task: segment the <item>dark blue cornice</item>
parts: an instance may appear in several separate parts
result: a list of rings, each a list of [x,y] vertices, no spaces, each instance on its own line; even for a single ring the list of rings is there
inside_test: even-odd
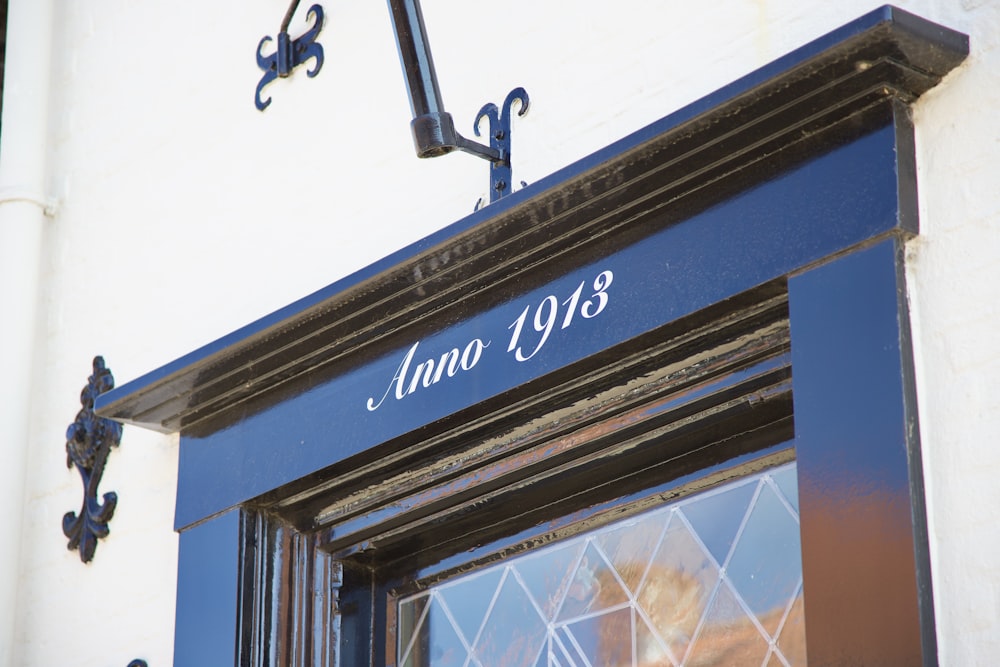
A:
[[[601,150],[318,291],[98,398],[97,414],[165,432],[212,432],[240,421],[254,405],[282,400],[283,393],[316,377],[334,377],[438,328],[482,311],[555,277],[568,268],[655,233],[809,159],[892,122],[893,115],[935,84],[968,55],[967,37],[887,5],[855,20]],[[897,227],[904,232],[916,232],[916,218],[902,204]]]

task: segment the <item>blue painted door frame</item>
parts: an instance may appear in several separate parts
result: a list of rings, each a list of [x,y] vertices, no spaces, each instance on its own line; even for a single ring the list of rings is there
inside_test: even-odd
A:
[[[810,664],[936,664],[936,650],[902,247],[917,232],[915,164],[908,103],[937,82],[967,54],[967,38],[888,6],[870,13],[652,125],[283,310],[99,398],[98,414],[181,435],[176,527],[181,531],[175,656],[177,666],[237,664],[247,647],[283,639],[247,634],[243,606],[255,591],[241,568],[243,550],[272,548],[248,538],[248,509],[322,486],[344,471],[404,453],[451,416],[499,409],[508,395],[541,378],[563,378],[568,369],[663,326],[776,281],[787,286],[791,335],[795,442],[800,494],[807,640]],[[256,649],[257,663],[295,664],[295,657]],[[311,539],[305,530],[290,541]]]

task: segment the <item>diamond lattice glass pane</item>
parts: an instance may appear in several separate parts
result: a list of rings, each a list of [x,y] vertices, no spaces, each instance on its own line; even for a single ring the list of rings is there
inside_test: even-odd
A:
[[[802,592],[800,587],[799,593],[793,602],[787,617],[778,637],[777,648],[791,667],[803,667],[807,664],[806,655],[806,638]]]
[[[558,618],[560,622],[587,614],[594,613],[628,602],[628,596],[612,569],[600,552],[593,544],[588,544],[570,580]]]
[[[635,643],[637,664],[641,666],[672,667],[676,664],[664,643],[650,627],[642,614],[637,613],[634,624],[635,632]]]
[[[641,588],[637,601],[651,622],[653,628],[675,656],[683,655],[692,637],[718,578],[718,568],[695,539],[679,515],[675,515],[670,520],[659,548],[654,557]]]
[[[460,667],[465,664],[468,653],[454,627],[452,620],[437,596],[431,599],[430,607],[416,631],[416,636],[403,663],[404,667],[412,667],[431,664],[437,667]]]
[[[576,540],[567,545],[543,550],[538,553],[516,559],[511,564],[542,612],[545,619],[550,621],[560,606],[569,586],[573,570],[580,560],[585,544],[584,540]]]
[[[761,665],[769,652],[769,643],[747,613],[740,605],[729,585],[722,581],[705,616],[704,622],[695,639],[685,664],[709,667],[728,667],[732,665]]]
[[[424,619],[424,614],[430,600],[430,593],[424,593],[420,595],[400,602],[399,607],[398,629],[400,651],[401,657],[405,659],[410,653],[409,648],[420,631],[420,626]]]
[[[567,639],[566,644],[571,644],[579,657],[587,660],[575,660],[574,664],[589,664],[595,667],[599,665],[612,667],[632,665],[632,611],[627,607],[606,613],[588,617],[582,620],[571,623],[563,627],[562,632]]]
[[[768,484],[761,484],[759,495],[735,547],[726,571],[737,592],[773,637],[789,602],[796,591],[802,570],[798,523]]]
[[[768,658],[766,663],[766,667],[786,667],[784,663],[780,658],[777,653],[772,653]]]
[[[672,667],[679,665],[805,664],[805,636],[802,615],[801,570],[794,463],[771,472],[744,477],[734,483],[669,505],[433,587],[434,603],[427,593],[402,601],[399,609],[400,667],[614,667]],[[777,639],[769,646],[767,634]]]
[[[611,527],[594,537],[615,568],[629,591],[636,592],[660,538],[668,513],[663,511],[628,520],[621,525]]]
[[[534,664],[534,667],[549,667],[550,663],[550,655],[546,642],[543,646],[543,648],[540,652]]]
[[[470,645],[474,642],[490,604],[495,595],[503,574],[503,568],[492,568],[483,572],[459,578],[440,587],[437,591],[450,611],[458,630]]]
[[[797,468],[794,466],[789,466],[770,475],[781,491],[785,498],[790,503],[797,514],[799,511],[799,505]]]
[[[757,485],[751,480],[725,489],[720,492],[700,495],[683,504],[683,512],[694,530],[719,565],[724,564],[752,499]]]
[[[474,648],[476,657],[484,667],[528,667],[534,664],[543,645],[546,634],[546,625],[525,590],[515,578],[509,574],[504,579],[489,611],[481,633]]]
[[[581,650],[574,644],[575,640],[563,625],[555,629],[550,635],[550,642],[549,667],[584,667]]]

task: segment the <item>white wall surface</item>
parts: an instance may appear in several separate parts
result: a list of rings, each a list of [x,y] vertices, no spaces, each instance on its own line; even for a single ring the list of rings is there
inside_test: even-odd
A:
[[[121,385],[463,217],[487,188],[487,163],[463,154],[418,161],[409,134],[410,111],[385,2],[325,2],[324,69],[313,79],[300,70],[264,90],[273,102],[263,114],[254,108],[256,42],[277,30],[288,3],[271,0],[102,2],[56,2],[46,155],[46,195],[58,199],[58,212],[46,222],[41,276],[40,323],[33,350],[5,350],[5,354],[34,355],[28,441],[3,444],[24,449],[27,465],[17,592],[0,601],[17,612],[9,652],[12,665],[106,667],[142,657],[153,667],[171,665],[177,540],[172,527],[177,440],[126,426],[121,447],[110,458],[101,489],[120,495],[110,534],[87,566],[68,550],[60,528],[63,512],[80,510],[80,476],[65,468],[64,432],[74,418],[94,354],[102,354]],[[995,515],[1000,503],[1000,397],[1000,273],[996,259],[1000,246],[1000,129],[1000,0],[913,0],[900,6],[971,35],[972,56],[915,107],[923,235],[910,246],[909,268],[941,664],[990,664],[1000,652],[1000,531]],[[552,2],[519,0],[496,4],[424,0],[424,12],[446,106],[465,136],[481,104],[501,101],[512,87],[524,85],[532,99],[532,111],[513,126],[515,179],[531,183],[877,6],[862,0],[722,0],[698,3],[658,0]],[[307,4],[303,2],[290,33],[303,31]],[[2,141],[18,128],[4,125]]]
[[[914,331],[919,405],[940,658],[942,665],[990,665],[1000,656],[1000,562],[995,555],[1000,547],[1000,523],[996,519],[1000,501],[1000,451],[997,446],[1000,432],[1000,154],[1000,31],[1000,2],[965,0],[948,9],[939,20],[971,35],[971,57],[939,87],[917,102],[915,113],[920,197],[921,235],[910,244],[908,260],[911,319]]]

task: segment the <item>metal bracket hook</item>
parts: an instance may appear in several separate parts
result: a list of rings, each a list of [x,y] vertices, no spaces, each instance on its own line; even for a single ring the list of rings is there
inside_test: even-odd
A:
[[[311,5],[307,17],[314,17],[314,23],[310,29],[297,39],[291,40],[286,31],[300,0],[293,0],[284,18],[280,31],[277,36],[277,50],[272,55],[264,56],[261,49],[273,38],[264,36],[257,45],[257,65],[264,73],[256,88],[255,103],[258,110],[263,111],[271,102],[271,97],[263,101],[261,95],[264,87],[278,77],[284,78],[290,76],[293,69],[310,58],[315,58],[315,66],[306,72],[310,78],[316,76],[322,67],[324,59],[323,47],[315,41],[323,26],[324,16],[322,7],[318,4]]]
[[[491,161],[491,202],[511,192],[510,147],[511,108],[516,101],[520,103],[519,115],[524,115],[528,108],[528,97],[523,88],[516,88],[507,97],[501,111],[492,102],[481,108],[474,125],[475,134],[479,135],[479,123],[483,117],[490,119],[490,144],[485,145],[469,140],[457,132],[451,115],[444,108],[420,6],[419,0],[388,0],[390,11],[413,116],[411,126],[416,152],[419,158],[435,157],[459,150]]]
[[[484,118],[489,120],[489,133],[490,147],[499,153],[499,158],[491,161],[490,172],[490,204],[513,191],[511,152],[512,110],[515,103],[519,104],[517,116],[524,116],[529,110],[529,98],[524,88],[519,87],[512,90],[507,96],[500,110],[494,103],[488,103],[482,107],[477,115],[474,127],[475,136],[480,136],[480,123]],[[482,203],[480,199],[477,210]]]

